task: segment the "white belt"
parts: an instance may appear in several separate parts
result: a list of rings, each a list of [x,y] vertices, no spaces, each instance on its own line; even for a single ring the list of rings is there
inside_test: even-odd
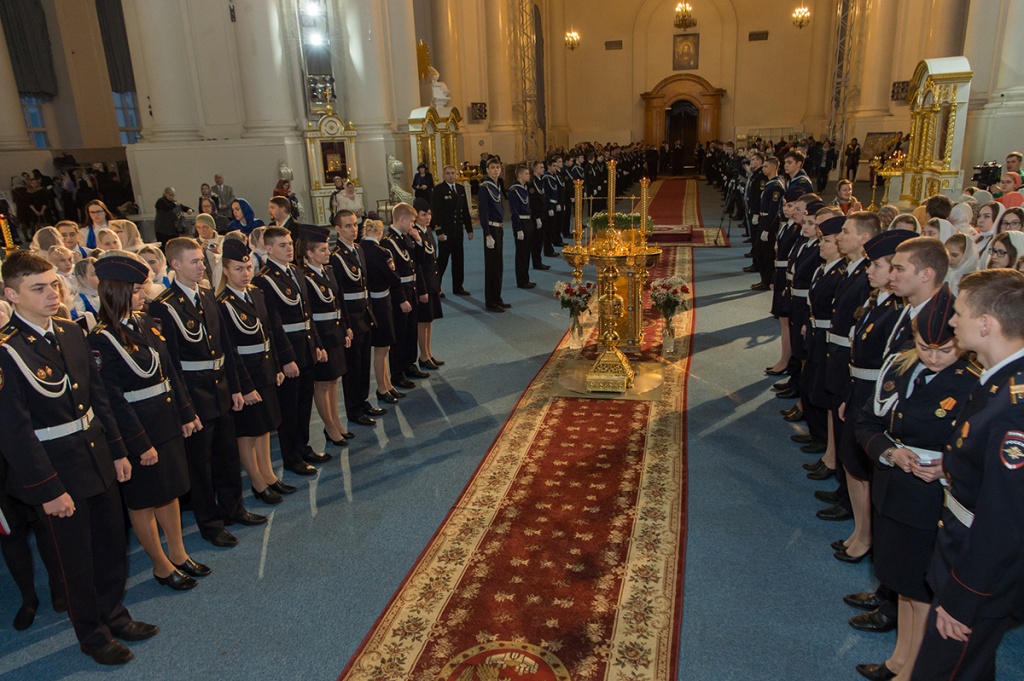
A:
[[[501,222],[496,222],[490,221],[488,224],[493,227],[501,227],[503,223]]]
[[[814,328],[822,329],[826,329],[830,328],[831,324],[831,319],[813,319],[812,322]]]
[[[809,293],[809,289],[794,289],[796,288],[791,289],[792,297],[803,298],[807,298]]]
[[[965,526],[969,528],[973,525],[974,513],[966,509],[952,494],[947,487],[945,490],[945,505],[960,522]]]
[[[518,215],[519,219],[523,220],[527,220],[531,219],[531,215]]]
[[[794,279],[794,273],[790,272],[786,272],[786,277],[787,281],[792,282]]]
[[[789,264],[788,260],[784,261],[775,261],[775,267],[778,268],[787,268]]]
[[[261,354],[265,352],[269,349],[270,345],[269,341],[265,341],[264,343],[260,344],[246,345],[237,347],[237,352],[241,355],[250,355]]]
[[[289,324],[283,324],[282,326],[283,330],[287,333],[295,333],[304,331],[309,330],[310,326],[310,322],[308,320],[306,321]]]
[[[851,347],[851,343],[848,337],[829,332],[827,335],[827,342],[835,344],[847,348]]]
[[[34,431],[37,438],[40,442],[49,441],[64,437],[72,434],[87,430],[95,416],[91,407],[85,415],[75,420],[65,424],[38,429]]]
[[[415,274],[411,275],[400,277],[401,284],[402,283],[413,283],[416,279],[416,278]]]
[[[371,291],[369,294],[371,298],[376,299],[382,299],[388,297],[390,294],[390,290],[380,291],[381,292]]]
[[[880,373],[880,369],[869,369],[852,366],[850,366],[850,374],[852,378],[869,381],[876,381]]]
[[[336,311],[330,312],[316,313],[312,314],[312,320],[318,322],[323,321],[327,321],[336,320],[340,319],[341,315],[340,311],[334,310]]]
[[[343,294],[343,299],[347,301],[352,301],[366,299],[367,297],[367,292],[364,290],[360,292],[346,293]]]
[[[128,403],[133,403],[168,393],[172,390],[169,380],[165,379],[164,381],[146,388],[133,391],[125,392],[124,397]]]
[[[182,371],[194,371],[219,370],[223,365],[225,358],[221,357],[215,360],[191,361],[181,361],[181,367]]]

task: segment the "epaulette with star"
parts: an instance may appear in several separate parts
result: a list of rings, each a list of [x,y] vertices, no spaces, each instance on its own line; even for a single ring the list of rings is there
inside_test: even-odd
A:
[[[17,334],[19,330],[16,326],[12,324],[8,324],[2,329],[0,329],[0,345],[2,345]]]
[[[168,301],[174,294],[172,287],[167,287],[155,298],[153,302],[159,302],[164,303]]]

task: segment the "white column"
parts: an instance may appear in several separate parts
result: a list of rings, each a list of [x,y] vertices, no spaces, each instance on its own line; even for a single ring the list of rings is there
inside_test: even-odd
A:
[[[957,56],[963,53],[963,39],[966,25],[965,0],[932,0],[929,16],[929,23],[924,43],[925,51],[924,55],[925,59]]]
[[[866,22],[865,31],[862,35],[860,92],[859,101],[854,115],[859,118],[885,116],[890,114],[890,98],[892,78],[892,65],[898,25],[898,3],[885,0],[866,0],[863,15]]]
[[[568,28],[565,19],[565,11],[564,0],[551,0],[549,4],[548,19],[544,32],[546,45],[550,46],[547,51],[550,65],[549,70],[550,78],[548,82],[545,95],[548,102],[548,138],[547,143],[549,147],[568,146],[568,132],[569,134],[567,95],[567,49],[564,42],[564,36]],[[589,36],[581,36],[581,40],[587,40]],[[589,39],[595,39],[592,35]]]
[[[491,1],[485,4],[486,37],[489,48],[486,52],[487,68],[488,112],[488,130],[491,134],[491,148],[493,152],[510,161],[514,158],[517,126],[513,116],[512,99],[513,95],[512,74],[512,65],[516,58],[513,52],[513,30],[509,13],[509,2],[505,0]]]
[[[278,3],[261,0],[234,0],[236,18],[234,26],[245,115],[243,138],[260,138],[298,135],[293,96],[285,50],[286,42]]]
[[[198,120],[191,72],[182,53],[185,43],[185,31],[182,11],[179,3],[162,0],[138,0],[135,4],[139,35],[149,92],[152,123],[144,126],[145,141],[187,141],[199,139]],[[140,103],[141,112],[145,112],[147,108],[144,103]]]
[[[413,0],[386,0],[390,43],[390,80],[394,90],[393,94],[397,127],[400,132],[408,132],[408,117],[411,111],[421,106],[416,47]]]
[[[22,109],[18,90],[5,36],[0,26],[0,118],[4,123],[0,128],[0,150],[21,150],[34,148],[29,139]]]
[[[829,72],[833,61],[823,56],[828,55],[832,40],[835,12],[818,12],[813,18],[811,24],[812,54],[823,57],[808,60],[809,75],[807,108],[803,121],[805,129],[819,140],[824,135],[828,117],[828,111],[831,104],[829,88]]]
[[[460,37],[458,13],[458,4],[460,0],[433,0],[431,4],[432,16],[432,31],[434,44],[430,45],[432,63],[439,73],[441,81],[445,82],[451,94],[451,107],[460,109],[464,116],[468,116],[461,74]]]

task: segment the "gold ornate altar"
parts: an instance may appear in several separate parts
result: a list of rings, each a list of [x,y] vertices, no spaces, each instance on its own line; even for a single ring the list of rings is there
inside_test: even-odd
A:
[[[600,348],[596,362],[586,375],[585,385],[588,392],[625,392],[633,386],[636,373],[625,353],[639,354],[643,332],[643,312],[642,293],[648,277],[648,271],[657,261],[662,249],[647,244],[649,218],[647,214],[649,180],[645,177],[641,182],[640,216],[638,225],[630,218],[629,228],[620,229],[615,214],[616,161],[608,162],[608,187],[609,205],[606,228],[594,231],[594,215],[585,236],[581,211],[576,212],[573,243],[562,250],[562,257],[573,267],[574,282],[581,281],[583,267],[591,263],[596,266],[598,282],[599,343]],[[575,180],[576,205],[582,206],[582,180]]]
[[[417,108],[411,112],[408,121],[414,166],[409,173],[416,173],[415,165],[425,163],[435,182],[441,182],[443,167],[449,165],[458,168],[459,151],[458,146],[462,116],[457,108],[445,109],[439,112],[434,106]]]
[[[310,180],[310,192],[313,212],[311,217],[318,224],[326,224],[330,222],[330,196],[336,190],[333,181],[336,176],[351,181],[356,185],[358,194],[362,191],[358,179],[355,150],[356,129],[351,122],[347,125],[328,108],[328,113],[320,118],[316,123],[309,122],[304,133]]]

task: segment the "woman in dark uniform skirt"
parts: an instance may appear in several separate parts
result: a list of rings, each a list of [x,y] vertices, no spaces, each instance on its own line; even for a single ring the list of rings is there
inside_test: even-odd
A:
[[[184,549],[178,498],[191,489],[184,440],[202,427],[192,405],[182,377],[169,355],[162,332],[154,319],[140,312],[145,301],[143,286],[150,277],[149,267],[140,257],[124,251],[112,251],[95,263],[100,301],[99,323],[90,332],[88,340],[104,380],[104,385],[128,451],[132,470],[131,480],[121,487],[132,525],[140,543],[152,561],[154,578],[161,584],[176,590],[187,590],[197,585],[195,577],[211,574],[209,568],[192,560]],[[166,536],[168,551],[165,555],[160,539],[160,528]]]
[[[327,361],[314,364],[314,403],[324,425],[324,437],[336,446],[347,446],[346,430],[341,424],[338,407],[338,381],[346,372],[345,348],[350,345],[352,337],[342,301],[341,291],[330,265],[331,253],[328,242],[330,231],[326,228],[314,225],[300,225],[298,229],[298,241],[296,249],[306,282],[307,294],[313,321],[327,355]]]
[[[441,288],[441,280],[437,262],[437,240],[431,227],[431,209],[429,201],[418,199],[414,202],[416,217],[411,233],[421,251],[421,257],[417,259],[417,291],[420,303],[417,307],[418,323],[419,368],[427,371],[436,370],[445,363],[437,359],[432,352],[432,321],[444,317],[440,300]]]
[[[296,489],[278,479],[271,463],[270,434],[282,423],[277,387],[284,378],[274,346],[282,341],[284,334],[282,325],[271,318],[265,303],[262,290],[252,285],[253,263],[248,245],[237,239],[225,239],[222,248],[222,280],[217,297],[228,333],[229,343],[234,351],[245,404],[240,412],[232,412],[238,443],[240,460],[250,479],[253,495],[268,505],[282,502],[281,494],[293,493]]]
[[[391,293],[392,289],[400,289],[401,285],[390,251],[381,246],[379,241],[384,229],[383,222],[375,220],[367,220],[364,224],[364,236],[361,243],[367,264],[367,287],[370,298],[371,307],[376,324],[371,331],[371,344],[373,348],[373,362],[376,385],[376,393],[378,400],[390,403],[397,402],[399,394],[391,383],[387,361],[390,348],[396,341],[395,327],[393,321]]]
[[[932,594],[925,580],[935,543],[943,505],[942,450],[954,427],[955,418],[980,374],[980,368],[961,358],[952,329],[947,325],[953,314],[953,297],[947,284],[924,307],[914,320],[915,348],[888,358],[877,381],[872,402],[865,410],[856,435],[875,468],[871,494],[874,507],[874,561],[877,578],[885,586],[899,594],[897,643],[891,656],[881,664],[858,665],[858,671],[869,678],[887,679],[897,674],[909,679],[925,632]]]

